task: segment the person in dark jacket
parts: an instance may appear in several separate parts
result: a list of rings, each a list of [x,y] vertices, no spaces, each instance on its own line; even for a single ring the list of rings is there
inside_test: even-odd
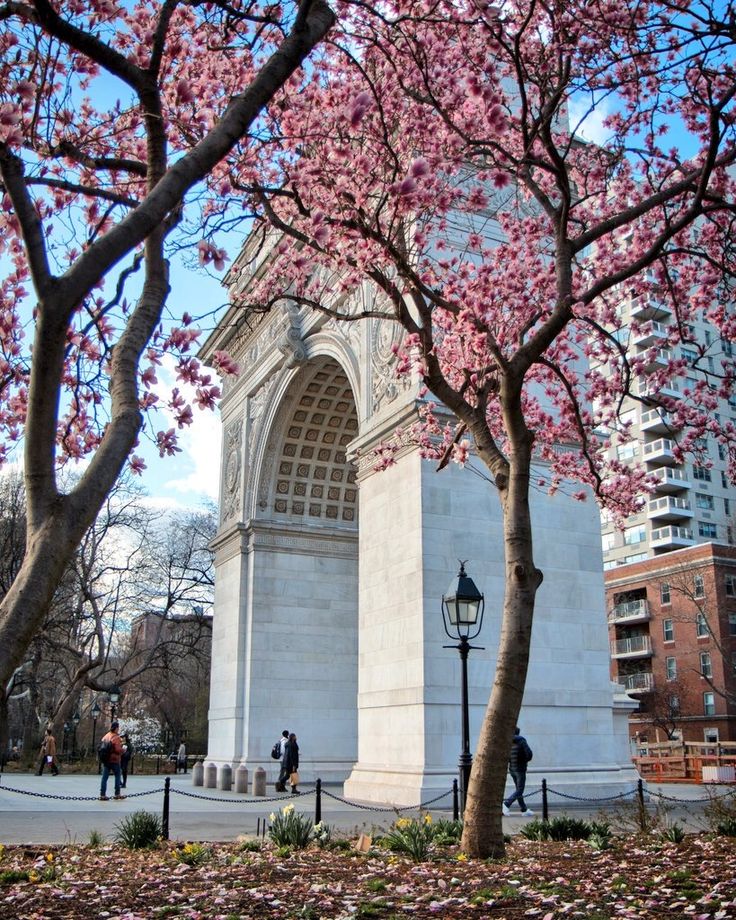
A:
[[[502,808],[504,816],[510,815],[510,807],[514,800],[518,802],[522,816],[529,817],[533,816],[534,812],[526,806],[523,795],[526,781],[527,764],[532,760],[532,751],[525,738],[520,734],[520,730],[517,725],[509,757],[509,771],[515,786],[514,792],[504,800]]]
[[[133,748],[128,734],[125,733],[121,736],[123,744],[123,751],[120,762],[122,783],[121,781],[121,788],[126,788],[127,784],[128,766],[133,753]]]
[[[296,736],[292,731],[289,736],[288,740],[285,746],[283,768],[286,776],[289,777],[299,768],[299,748]],[[298,790],[296,784],[292,782],[290,791],[294,794],[298,794]]]

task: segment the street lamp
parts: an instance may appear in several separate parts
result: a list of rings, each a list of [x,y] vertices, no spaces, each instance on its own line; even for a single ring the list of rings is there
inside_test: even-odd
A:
[[[68,721],[63,722],[63,733],[62,752],[62,756],[68,752],[68,737],[71,727]]]
[[[472,756],[470,752],[467,662],[469,650],[483,648],[471,645],[470,641],[480,633],[484,610],[484,596],[478,590],[472,579],[466,574],[463,561],[461,560],[459,574],[451,583],[446,594],[442,598],[443,623],[446,634],[453,640],[458,640],[458,645],[444,646],[444,648],[458,648],[461,660],[462,748],[459,761],[460,797],[461,812],[464,812],[472,765]]]
[[[115,721],[116,717],[116,706],[120,699],[121,694],[119,686],[112,686],[108,692],[108,698],[111,704],[111,722]]]
[[[96,700],[95,700],[90,712],[93,720],[93,725],[92,740],[91,747],[93,752],[95,751],[96,741],[96,727],[98,718],[101,714],[101,710]]]
[[[73,730],[72,741],[72,758],[76,757],[76,735],[79,723],[80,723],[80,715],[78,711],[75,711],[72,717]]]

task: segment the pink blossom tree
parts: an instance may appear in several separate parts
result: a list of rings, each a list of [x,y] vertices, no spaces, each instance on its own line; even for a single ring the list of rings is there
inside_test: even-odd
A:
[[[249,286],[244,308],[266,311],[283,297],[346,321],[377,315],[400,324],[406,333],[397,372],[418,373],[423,386],[415,435],[427,458],[465,463],[472,451],[489,471],[503,514],[506,584],[495,677],[475,756],[465,815],[463,850],[480,857],[503,853],[501,806],[511,739],[524,694],[536,593],[544,575],[535,564],[529,500],[534,464],[547,464],[541,485],[551,490],[577,481],[576,498],[592,494],[621,521],[639,506],[651,483],[644,469],[621,464],[606,453],[612,437],[623,443],[632,436],[619,412],[625,395],[668,413],[681,459],[706,431],[728,450],[731,476],[736,469],[736,430],[712,411],[733,393],[733,365],[701,347],[694,364],[677,356],[655,363],[654,350],[636,351],[629,341],[647,326],[625,308],[648,298],[665,305],[674,317],[665,334],[668,347],[691,340],[690,321],[705,318],[714,328],[713,342],[734,337],[732,223],[733,219],[734,81],[732,27],[706,3],[509,0],[503,3],[396,0],[371,11],[367,4],[339,9],[341,26],[313,63],[315,80],[293,92],[288,86],[268,109],[269,132],[280,140],[259,159],[243,160],[231,175],[231,186],[254,192],[272,252],[267,271]],[[374,307],[358,309],[349,295],[368,280],[376,290]],[[607,143],[585,141],[585,127],[603,111]],[[662,388],[695,373],[676,400]],[[391,463],[393,448],[389,442],[380,449],[380,463]],[[676,128],[687,149],[667,137]]]
[[[335,17],[323,0],[270,4],[249,0],[169,0],[120,3],[116,0],[0,1],[0,253],[4,270],[0,288],[0,423],[1,457],[23,435],[28,537],[23,562],[0,606],[0,746],[6,747],[5,688],[43,618],[66,565],[128,460],[136,472],[145,465],[133,452],[142,431],[154,440],[163,456],[177,450],[175,428],[156,431],[154,383],[157,365],[167,353],[173,357],[179,379],[193,385],[199,406],[211,407],[220,390],[189,352],[197,335],[187,314],[176,324],[165,311],[169,290],[168,248],[199,240],[199,261],[219,267],[224,254],[207,239],[208,202],[214,195],[227,196],[223,165],[229,157],[255,155],[261,110],[287,82],[295,88],[308,77],[301,64],[330,29]],[[57,464],[69,458],[89,459],[74,488],[64,494],[57,479]],[[181,391],[175,390],[168,406],[179,427],[191,423],[192,411]],[[138,271],[143,275],[136,288],[130,281]]]

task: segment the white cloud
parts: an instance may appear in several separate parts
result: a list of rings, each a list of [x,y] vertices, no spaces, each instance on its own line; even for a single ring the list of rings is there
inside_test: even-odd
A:
[[[613,112],[607,100],[596,103],[591,109],[591,101],[589,97],[573,97],[569,103],[569,119],[570,129],[579,137],[591,143],[605,146],[611,137],[611,131],[603,125],[603,120]]]

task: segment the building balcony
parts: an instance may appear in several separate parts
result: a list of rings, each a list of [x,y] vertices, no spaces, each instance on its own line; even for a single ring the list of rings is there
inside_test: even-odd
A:
[[[630,659],[651,657],[653,653],[652,651],[651,638],[648,636],[635,636],[613,641],[610,645],[611,657],[617,659],[628,658]]]
[[[632,333],[631,340],[634,345],[641,347],[650,347],[659,343],[663,343],[667,341],[669,332],[669,327],[661,323],[654,321],[650,321],[636,332]]]
[[[649,520],[661,520],[670,521],[686,519],[693,517],[693,512],[689,500],[685,498],[666,496],[650,500],[648,503],[647,515]]]
[[[643,321],[650,320],[661,320],[671,316],[671,310],[669,306],[660,300],[658,296],[652,292],[632,298],[630,312],[632,319]]]
[[[665,348],[659,348],[650,352],[642,357],[644,364],[644,368],[646,372],[650,372],[666,368],[673,357],[672,351]]]
[[[670,433],[678,427],[674,424],[672,415],[662,408],[655,408],[642,413],[640,423],[640,430],[643,432],[661,434],[666,434]]]
[[[682,395],[678,381],[673,380],[669,380],[664,383],[657,386],[649,382],[648,378],[640,377],[638,383],[638,390],[640,396],[654,401],[659,402],[663,396],[674,400],[682,398]]]
[[[615,605],[610,610],[608,616],[608,622],[610,625],[617,624],[629,624],[645,622],[649,621],[651,615],[649,605],[647,599],[640,599]]]
[[[633,694],[651,692],[654,687],[654,678],[652,673],[644,671],[619,677],[619,683],[623,683],[627,692]]]
[[[694,538],[692,529],[678,526],[672,525],[665,527],[653,530],[651,534],[650,545],[652,549],[673,549],[682,548],[695,545],[696,542]]]
[[[657,480],[656,492],[675,492],[691,488],[691,484],[686,474],[682,469],[666,467],[660,467],[649,474]]]
[[[661,438],[654,441],[643,444],[643,456],[645,461],[649,463],[656,463],[662,465],[673,465],[677,463],[674,453],[676,443],[669,439]]]

